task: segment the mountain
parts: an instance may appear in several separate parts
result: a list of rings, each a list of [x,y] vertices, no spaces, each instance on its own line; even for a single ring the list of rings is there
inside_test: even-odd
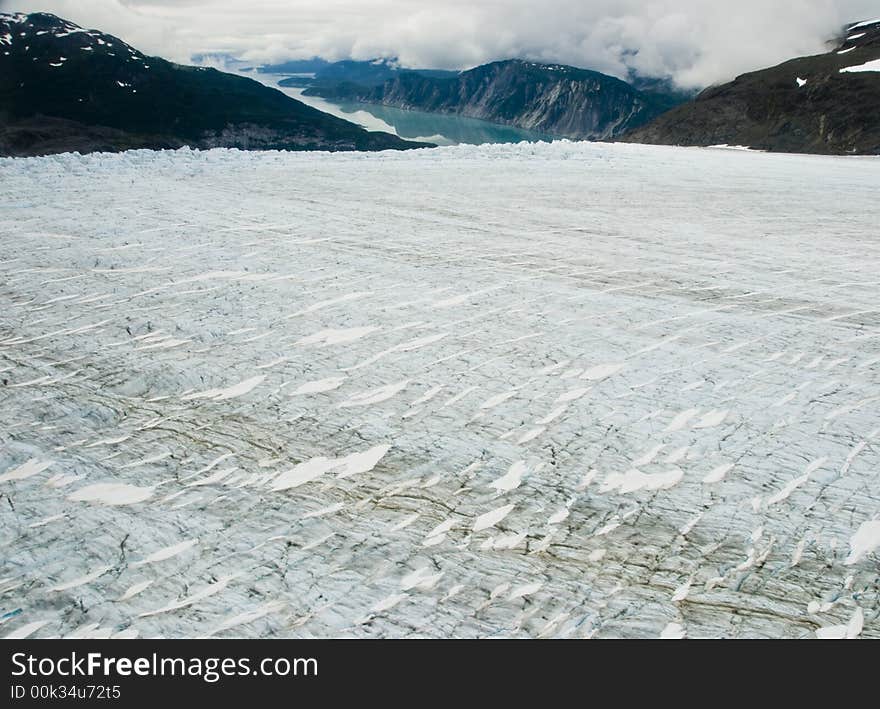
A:
[[[276,71],[271,73],[287,73],[314,74],[310,76],[296,76],[281,80],[279,86],[307,86],[328,90],[346,82],[361,87],[377,87],[403,73],[410,73],[425,77],[448,78],[457,76],[459,72],[429,69],[402,69],[395,60],[380,59],[371,61],[345,60],[327,64],[312,71],[302,70],[295,72],[290,70],[298,65],[295,61],[269,67],[261,67],[259,71],[265,71],[270,68],[275,69],[286,67],[288,71]]]
[[[636,72],[631,72],[625,81],[639,91],[654,97],[656,102],[667,110],[691,100],[697,95],[698,91],[679,87],[669,78],[651,77],[641,75]]]
[[[250,72],[256,69],[250,62],[243,60],[232,54],[223,52],[212,52],[210,53],[198,53],[191,55],[190,59],[193,64],[199,66],[205,66],[217,68],[222,71],[237,72]]]
[[[574,139],[603,140],[615,137],[654,118],[678,100],[656,93],[641,92],[623,81],[597,72],[558,64],[549,65],[521,60],[505,60],[484,65],[447,77],[437,77],[411,72],[400,72],[379,86],[369,87],[350,81],[330,86],[313,85],[303,93],[331,99],[371,102],[400,108],[461,115],[514,126],[556,136]]]
[[[313,74],[330,65],[330,62],[322,58],[314,57],[314,58],[303,60],[292,60],[281,63],[269,65],[264,65],[257,67],[257,71],[261,73],[280,74],[290,74],[309,73]]]
[[[87,30],[48,13],[0,14],[0,155],[34,155],[70,151],[116,151],[130,148],[233,147],[246,149],[333,150],[374,150],[425,147],[384,133],[371,132],[310,107],[256,81],[208,68],[181,66],[157,57],[148,57],[117,38],[94,30]]]
[[[880,19],[848,26],[832,52],[793,59],[774,67],[741,75],[732,82],[706,89],[693,101],[675,108],[649,124],[627,134],[622,140],[630,142],[703,146],[721,144],[738,145],[774,151],[834,154],[880,154]]]

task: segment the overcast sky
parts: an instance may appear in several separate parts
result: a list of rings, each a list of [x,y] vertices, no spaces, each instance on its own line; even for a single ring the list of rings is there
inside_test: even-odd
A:
[[[85,26],[113,33],[142,51],[185,62],[195,53],[230,53],[255,62],[322,56],[330,59],[398,57],[406,67],[467,68],[487,61],[514,57],[563,62],[624,77],[630,67],[645,75],[671,77],[682,86],[695,87],[725,80],[745,71],[777,63],[794,56],[823,51],[825,41],[844,23],[877,17],[880,6],[875,0],[545,0],[0,0],[3,11],[49,11]]]

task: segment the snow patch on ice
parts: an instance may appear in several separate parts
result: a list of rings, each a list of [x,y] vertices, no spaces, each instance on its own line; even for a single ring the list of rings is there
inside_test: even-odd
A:
[[[154,494],[154,487],[142,487],[121,483],[98,483],[81,488],[69,495],[68,500],[90,502],[114,506],[135,504],[149,499]]]

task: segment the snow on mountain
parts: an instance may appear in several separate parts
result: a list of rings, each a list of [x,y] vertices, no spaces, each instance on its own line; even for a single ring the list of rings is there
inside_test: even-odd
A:
[[[757,149],[790,152],[880,155],[880,39],[880,20],[851,24],[840,36],[835,49],[824,54],[794,58],[777,66],[746,73],[725,84],[707,88],[693,101],[672,109],[649,124],[626,135],[623,139],[634,142],[680,145],[713,145],[722,143],[748,146]]]
[[[840,72],[880,72],[880,59],[876,59],[859,65],[845,67],[840,69]]]
[[[446,148],[408,153],[149,152],[0,160],[0,494],[0,594],[4,636],[661,636],[879,637],[877,581],[880,447],[880,327],[876,190],[880,160],[561,142],[551,144]]]
[[[149,69],[148,58],[139,51],[117,38],[93,29],[85,29],[63,18],[44,13],[27,14],[23,13],[0,13],[0,25],[5,31],[0,36],[0,45],[6,44],[3,53],[9,55],[12,45],[30,46],[34,41],[43,45],[54,40],[64,40],[56,45],[62,47],[70,53],[77,51],[95,52],[113,57],[117,56],[126,61],[143,63],[145,69]],[[59,60],[66,59],[59,56]]]

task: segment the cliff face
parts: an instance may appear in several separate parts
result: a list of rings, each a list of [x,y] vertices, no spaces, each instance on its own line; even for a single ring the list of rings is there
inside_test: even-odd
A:
[[[340,150],[421,147],[384,133],[371,133],[355,125],[316,110],[256,81],[210,69],[177,65],[157,57],[146,56],[114,36],[83,28],[48,13],[0,15],[0,155],[33,155],[70,151],[120,150],[130,148],[219,147]]]
[[[742,75],[730,83],[706,89],[693,101],[678,107],[626,135],[623,140],[630,142],[704,146],[720,144],[738,145],[773,151],[836,154],[880,154],[880,20],[850,26],[836,49],[825,54],[794,59],[774,67]]]
[[[329,98],[367,101],[395,107],[433,112],[457,114],[573,139],[602,140],[613,138],[652,119],[667,108],[665,98],[638,91],[624,81],[596,72],[560,65],[548,65],[516,60],[508,60],[480,66],[450,78],[440,78],[407,73],[402,73],[378,87],[364,87],[350,82],[331,87],[312,87],[304,93]]]

